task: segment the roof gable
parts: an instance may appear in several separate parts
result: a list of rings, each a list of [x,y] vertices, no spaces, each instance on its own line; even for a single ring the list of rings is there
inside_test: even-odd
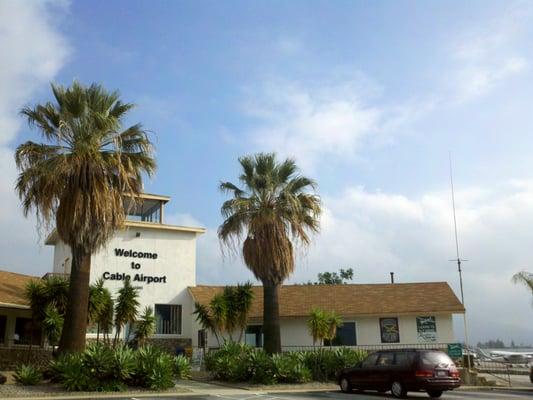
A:
[[[0,305],[9,305],[23,307],[29,307],[29,303],[25,295],[25,290],[27,283],[33,280],[39,280],[39,277],[21,274],[5,271],[0,271]]]

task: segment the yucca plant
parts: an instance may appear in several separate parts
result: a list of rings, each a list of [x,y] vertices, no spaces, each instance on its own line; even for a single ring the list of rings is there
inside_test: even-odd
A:
[[[31,365],[27,364],[22,364],[15,370],[14,377],[17,383],[27,386],[31,385],[35,385],[41,382],[43,377],[41,371],[37,368]]]
[[[138,298],[139,296],[137,288],[132,286],[129,280],[124,280],[122,288],[119,289],[117,298],[115,304],[115,318],[114,323],[116,332],[114,342],[114,346],[116,346],[120,337],[120,333],[126,324],[132,325],[135,323],[137,316],[139,304]],[[125,341],[129,341],[127,337]]]
[[[175,366],[174,372],[176,377],[180,379],[187,379],[191,377],[191,366],[188,358],[182,355],[179,355],[174,358],[174,368]]]
[[[135,340],[138,346],[143,346],[147,338],[153,334],[155,330],[156,319],[152,307],[146,306],[144,310],[140,317],[135,324]]]

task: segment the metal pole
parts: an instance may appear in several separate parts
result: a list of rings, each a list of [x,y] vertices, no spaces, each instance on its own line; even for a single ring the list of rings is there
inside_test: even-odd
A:
[[[455,201],[453,179],[452,160],[450,151],[449,156],[450,180],[451,187],[452,203],[453,213],[454,229],[456,250],[457,262],[459,276],[460,282],[461,302],[465,310],[463,314],[464,327],[465,343],[467,359],[467,367],[470,371],[471,367],[471,362],[469,349],[468,342],[468,334],[466,312],[464,297],[463,285],[461,263],[458,240],[457,220],[456,215]]]

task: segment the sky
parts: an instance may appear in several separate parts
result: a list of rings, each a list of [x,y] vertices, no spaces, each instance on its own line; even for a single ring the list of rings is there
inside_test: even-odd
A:
[[[236,181],[239,173],[238,157],[262,151],[296,159],[303,174],[317,180],[323,207],[320,232],[308,249],[300,249],[291,283],[313,281],[318,273],[352,267],[356,283],[389,282],[389,272],[394,271],[397,282],[448,281],[459,296],[455,249],[450,189],[449,158],[452,154],[461,258],[468,259],[463,265],[469,339],[474,342],[495,338],[533,344],[532,299],[526,288],[511,284],[512,275],[521,270],[533,271],[533,70],[533,4],[514,1],[253,1],[31,1],[1,0],[0,5],[0,191],[0,268],[41,276],[52,268],[52,249],[42,244],[46,233],[37,228],[35,216],[24,217],[13,186],[17,175],[13,154],[17,145],[28,140],[41,140],[38,132],[29,128],[19,114],[21,107],[51,100],[50,81],[68,86],[74,79],[86,84],[95,82],[120,91],[123,100],[137,104],[125,123],[143,123],[156,147],[158,173],[144,184],[147,192],[172,196],[166,211],[167,223],[204,226],[208,231],[198,241],[197,283],[230,284],[253,278],[239,258],[223,256],[216,235],[224,195],[217,190],[220,181]],[[462,318],[455,318],[456,338],[463,340]]]

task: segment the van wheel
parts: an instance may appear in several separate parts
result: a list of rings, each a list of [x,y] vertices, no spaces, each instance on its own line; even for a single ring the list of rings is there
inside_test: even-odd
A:
[[[440,398],[443,393],[443,391],[437,390],[430,390],[426,393],[432,398]]]
[[[341,392],[348,393],[352,392],[352,388],[350,383],[346,377],[342,377],[340,383]]]
[[[391,385],[391,392],[394,398],[405,398],[407,394],[407,391],[404,386],[400,381],[393,381]]]

